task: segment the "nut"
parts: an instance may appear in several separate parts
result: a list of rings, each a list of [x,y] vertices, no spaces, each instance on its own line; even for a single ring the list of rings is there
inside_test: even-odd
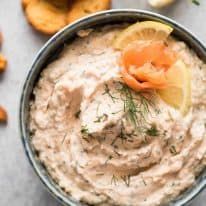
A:
[[[0,123],[6,123],[8,118],[6,110],[1,106],[0,107]]]
[[[5,56],[0,53],[0,72],[6,71],[5,70],[7,65],[7,61],[5,57],[3,57]]]

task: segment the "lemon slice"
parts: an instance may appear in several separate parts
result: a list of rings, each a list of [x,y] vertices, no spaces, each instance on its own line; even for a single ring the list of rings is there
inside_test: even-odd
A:
[[[168,104],[178,109],[179,109],[182,114],[182,115],[186,115],[191,105],[191,74],[189,69],[182,60],[178,60],[168,71],[166,74],[166,77],[168,81],[171,86],[167,87],[166,89],[162,89],[157,91],[161,98]]]
[[[114,40],[113,44],[114,48],[119,49],[121,50],[131,43],[138,40],[165,40],[170,34],[173,30],[173,28],[169,26],[162,23],[157,22],[153,21],[145,21],[141,22],[138,22],[130,26],[121,32],[117,36]]]

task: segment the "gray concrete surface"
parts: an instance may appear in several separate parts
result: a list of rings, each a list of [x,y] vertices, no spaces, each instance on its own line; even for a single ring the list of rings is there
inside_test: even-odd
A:
[[[0,75],[0,105],[3,105],[7,108],[9,116],[9,121],[7,126],[0,126],[0,206],[59,206],[60,204],[50,196],[34,173],[25,156],[20,139],[18,131],[18,107],[21,87],[27,73],[30,65],[37,52],[46,41],[48,38],[34,31],[27,23],[21,9],[20,0],[0,0],[0,28],[4,34],[3,52],[8,58],[9,62],[8,69],[5,74]],[[177,3],[168,9],[160,10],[153,10],[154,11],[161,13],[178,21],[193,31],[200,39],[206,43],[206,28],[205,24],[206,18],[206,1],[200,0],[201,4],[200,6],[194,6],[190,0],[177,0]],[[152,10],[146,3],[146,0],[113,0],[113,8],[135,8]],[[192,206],[206,206],[206,191],[197,197]]]

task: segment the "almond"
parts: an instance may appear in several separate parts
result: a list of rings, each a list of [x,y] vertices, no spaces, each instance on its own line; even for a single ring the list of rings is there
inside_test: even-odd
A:
[[[0,106],[0,123],[6,123],[8,118],[6,110],[4,108]]]
[[[0,72],[6,71],[5,70],[7,65],[7,61],[4,55],[0,53]]]

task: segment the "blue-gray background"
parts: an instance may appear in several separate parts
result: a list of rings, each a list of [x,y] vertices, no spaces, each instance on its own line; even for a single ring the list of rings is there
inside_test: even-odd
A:
[[[22,12],[20,0],[0,0],[0,28],[4,35],[3,53],[8,57],[9,64],[6,73],[0,76],[0,105],[3,105],[7,108],[9,116],[9,121],[7,126],[0,126],[0,206],[61,206],[57,201],[50,196],[34,173],[25,156],[21,143],[18,131],[18,104],[22,85],[31,63],[37,52],[47,40],[48,38],[33,30],[27,23]],[[177,3],[167,9],[161,10],[153,10],[176,20],[188,28],[200,38],[206,44],[206,0],[200,0],[201,4],[200,6],[193,5],[190,0],[177,0]],[[134,8],[152,10],[148,5],[146,0],[113,0],[113,8]],[[206,189],[194,202],[191,206],[206,206]]]

